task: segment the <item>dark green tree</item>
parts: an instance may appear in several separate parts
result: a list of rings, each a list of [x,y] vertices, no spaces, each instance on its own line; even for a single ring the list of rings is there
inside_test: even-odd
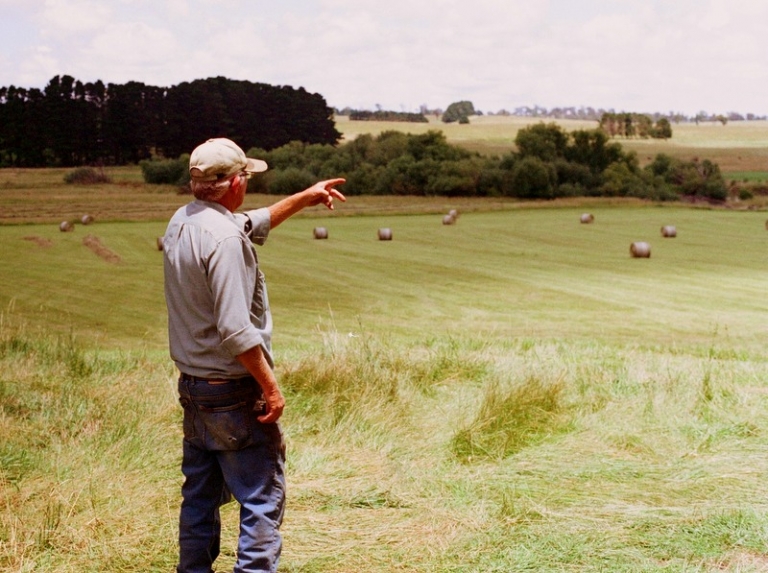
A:
[[[651,134],[652,138],[663,139],[668,139],[672,137],[672,130],[671,125],[668,119],[662,117],[657,121]]]
[[[514,165],[510,173],[510,177],[505,181],[504,195],[528,199],[551,199],[556,196],[557,180],[557,174],[553,164],[533,155],[524,157]]]
[[[468,118],[476,113],[472,102],[468,101],[458,101],[450,104],[443,114],[442,121],[445,123],[459,122],[468,123]]]
[[[558,125],[554,123],[539,123],[519,130],[515,138],[518,154],[522,157],[535,157],[546,162],[554,161],[557,157],[564,157],[569,140],[568,134]]]
[[[137,163],[142,160],[150,158],[157,142],[151,137],[156,131],[160,110],[156,108],[161,102],[159,88],[148,86],[140,82],[129,82],[125,84],[109,84],[107,88],[103,132],[103,145],[109,162],[116,164]]]
[[[622,160],[624,156],[621,146],[617,143],[611,143],[605,132],[599,129],[577,130],[570,133],[571,144],[566,146],[563,156],[568,160],[588,167],[593,174],[598,174],[604,171],[610,164]]]

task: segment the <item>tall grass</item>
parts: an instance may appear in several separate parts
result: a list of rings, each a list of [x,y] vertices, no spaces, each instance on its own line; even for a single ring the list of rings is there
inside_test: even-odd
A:
[[[277,372],[289,400],[283,423],[289,447],[289,496],[282,572],[358,571],[759,571],[767,565],[764,547],[768,539],[764,482],[768,469],[767,361],[761,356],[722,351],[717,342],[672,348],[542,339],[490,340],[480,337],[431,336],[411,344],[363,332],[353,337],[330,327],[319,331],[314,350],[296,352]],[[178,497],[179,413],[167,359],[145,353],[94,351],[81,346],[76,336],[59,338],[4,321],[0,333],[2,469],[0,476],[0,569],[11,571],[168,571],[174,567]],[[224,548],[218,569],[232,566],[237,533],[237,504],[224,506]]]
[[[174,485],[175,453],[172,446],[178,445],[177,414],[168,378],[169,369],[144,355],[94,351],[84,348],[75,336],[59,337],[31,331],[4,318],[0,327],[0,436],[0,569],[7,571],[155,571],[170,570],[174,556],[157,548],[166,547],[173,528],[168,518],[168,505]]]

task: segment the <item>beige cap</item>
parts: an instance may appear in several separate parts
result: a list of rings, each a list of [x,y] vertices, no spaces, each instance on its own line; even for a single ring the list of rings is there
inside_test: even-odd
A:
[[[212,138],[195,148],[190,157],[189,169],[191,177],[199,181],[214,181],[230,177],[241,171],[254,173],[266,171],[268,167],[265,161],[247,157],[241,148],[228,138]]]

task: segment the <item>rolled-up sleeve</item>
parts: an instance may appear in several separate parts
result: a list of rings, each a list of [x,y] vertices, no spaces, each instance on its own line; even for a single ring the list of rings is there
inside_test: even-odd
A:
[[[236,219],[242,226],[246,234],[252,242],[258,245],[264,245],[271,229],[271,216],[268,208],[264,207],[258,209],[246,211],[236,215]]]

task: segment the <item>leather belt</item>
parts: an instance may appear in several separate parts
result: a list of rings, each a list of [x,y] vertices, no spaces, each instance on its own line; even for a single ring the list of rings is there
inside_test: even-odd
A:
[[[251,381],[255,382],[255,380],[252,376],[248,376],[239,378],[228,379],[214,378],[203,378],[191,375],[185,373],[181,373],[181,379],[185,381],[199,382],[213,385],[230,383],[233,382],[246,382]]]

